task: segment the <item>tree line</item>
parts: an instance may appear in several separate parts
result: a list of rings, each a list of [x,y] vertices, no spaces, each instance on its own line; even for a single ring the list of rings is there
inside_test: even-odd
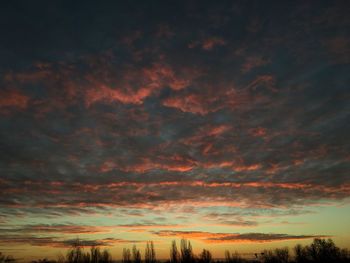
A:
[[[316,238],[310,245],[303,246],[299,244],[294,247],[292,252],[287,248],[279,248],[272,250],[265,250],[259,253],[253,254],[253,259],[246,259],[236,252],[225,251],[225,258],[221,260],[215,260],[209,250],[203,249],[197,256],[193,251],[191,242],[185,239],[181,239],[179,250],[175,240],[171,242],[169,259],[162,262],[169,263],[259,263],[346,263],[350,263],[350,250],[338,248],[331,239],[320,239]],[[102,250],[98,247],[91,247],[89,251],[85,251],[83,246],[76,242],[68,251],[65,257],[62,255],[56,260],[41,259],[30,263],[113,263],[112,256],[108,250]],[[122,263],[158,263],[161,261],[156,259],[156,254],[153,242],[149,240],[146,244],[144,252],[144,258],[142,258],[140,249],[134,245],[132,249],[124,248],[122,252]],[[0,251],[0,263],[9,263],[15,261],[14,257],[4,255]]]

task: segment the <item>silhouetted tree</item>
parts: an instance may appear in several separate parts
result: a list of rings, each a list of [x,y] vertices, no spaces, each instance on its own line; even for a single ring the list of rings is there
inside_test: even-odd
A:
[[[105,249],[102,254],[99,261],[97,262],[102,263],[111,263],[112,261],[112,257],[110,253],[109,254],[108,250]]]
[[[262,262],[267,263],[278,263],[278,262],[273,252],[274,251],[268,250],[264,250],[261,254],[261,256]]]
[[[64,255],[61,253],[59,253],[57,257],[57,261],[55,262],[60,263],[65,263],[66,261]]]
[[[181,253],[180,262],[183,263],[189,263],[194,262],[194,257],[191,244],[190,241],[185,240],[187,239],[182,239],[181,242]]]
[[[91,247],[90,251],[91,253],[91,263],[97,263],[101,253],[100,254],[100,249],[97,247]]]
[[[212,261],[212,257],[211,252],[205,249],[203,249],[199,256],[199,259],[200,263],[211,263]]]
[[[170,262],[173,263],[179,263],[179,253],[177,247],[175,239],[174,241],[173,239],[170,251]]]
[[[8,263],[13,262],[16,260],[11,256],[7,255],[7,256],[0,252],[0,263]]]
[[[337,247],[331,239],[314,239],[312,243],[306,246],[298,245],[294,247],[295,258],[291,259],[288,248],[278,248],[274,250],[265,250],[260,255],[256,254],[256,260],[266,263],[350,263],[350,255],[348,250]],[[112,258],[110,253],[106,250],[101,251],[99,247],[91,247],[89,252],[85,252],[81,242],[77,239],[67,253],[65,258],[61,255],[56,262],[45,258],[30,262],[33,263],[112,263]],[[174,239],[170,249],[170,260],[166,263],[214,263],[210,251],[203,249],[198,258],[194,255],[190,241],[183,239],[181,241],[180,254],[178,250],[176,242]],[[141,254],[134,244],[131,253],[129,249],[123,249],[122,258],[122,263],[142,263]],[[154,242],[150,241],[146,243],[145,254],[145,263],[156,263],[156,255],[153,243]],[[238,253],[231,254],[229,251],[225,251],[225,258],[226,263],[258,262],[258,261],[249,261],[240,257]],[[15,260],[10,256],[6,256],[0,252],[0,263],[10,263]],[[216,261],[216,263],[224,263],[221,261]]]
[[[295,261],[297,263],[306,263],[311,262],[311,258],[309,258],[308,251],[301,245],[299,244],[294,247]]]
[[[325,240],[327,239],[320,239],[316,238],[311,245],[304,247],[300,245],[295,246],[294,250],[295,254],[295,262],[300,263],[305,263],[314,262],[321,263],[350,262],[349,254],[346,250],[342,250],[335,245],[331,239]]]
[[[153,241],[151,241],[146,243],[145,256],[145,263],[155,263],[156,261],[156,257],[154,248]]]
[[[83,263],[90,263],[91,259],[90,255],[87,251],[87,253],[83,253]]]
[[[132,250],[133,258],[133,262],[136,263],[141,263],[141,255],[140,251],[136,248],[136,245],[134,245]]]
[[[279,261],[279,262],[284,263],[288,263],[290,258],[289,254],[289,250],[286,246],[285,248],[279,248],[275,249],[275,253],[276,257]]]
[[[338,262],[350,262],[350,251],[347,249],[341,249],[340,252],[340,261]]]
[[[323,239],[314,239],[313,243],[310,245],[309,249],[309,253],[310,253],[313,260],[317,262],[337,262],[339,258],[340,254],[340,250],[339,248],[335,246],[334,242],[330,239],[327,240]]]
[[[67,252],[66,261],[66,263],[110,263],[112,262],[112,258],[110,253],[106,250],[105,249],[102,253],[99,248],[93,247],[90,249],[90,253],[88,252],[84,253],[84,250],[80,244],[80,240],[77,240],[73,245],[71,249]]]
[[[261,255],[263,262],[268,263],[288,263],[289,261],[289,252],[288,248],[278,248],[273,251],[271,250],[265,250]]]
[[[122,263],[131,263],[131,256],[130,249],[123,248],[125,249],[123,249],[122,258]]]
[[[241,256],[236,252],[231,254],[227,249],[225,252],[225,261],[228,263],[241,263],[245,261],[241,258]]]
[[[31,263],[56,263],[56,261],[47,259],[48,258],[42,258],[44,259],[40,259],[31,261]]]
[[[337,247],[331,239],[314,239],[312,243],[308,246],[296,245],[294,248],[294,252],[295,256],[293,262],[290,258],[289,252],[288,248],[277,249],[273,250],[266,250],[261,254],[261,258],[263,262],[268,263],[285,263],[289,262],[302,263],[350,263],[350,257],[349,253],[347,249],[341,249]]]
[[[80,263],[84,262],[84,257],[82,249],[80,245],[80,241],[77,239],[72,246],[72,247],[67,253],[66,259],[68,263]]]

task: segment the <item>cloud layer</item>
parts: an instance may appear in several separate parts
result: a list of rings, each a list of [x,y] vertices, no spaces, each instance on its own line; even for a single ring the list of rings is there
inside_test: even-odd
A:
[[[155,5],[141,2],[136,3],[84,4],[83,11],[80,4],[4,4],[0,12],[0,19],[3,31],[0,68],[0,233],[1,247],[10,243],[52,246],[66,246],[78,235],[84,235],[87,244],[107,245],[155,238],[187,236],[205,242],[260,242],[305,239],[324,235],[320,232],[310,234],[302,224],[320,207],[337,207],[347,203],[350,195],[350,176],[349,31],[350,22],[345,2],[313,3],[285,3],[253,1],[249,3],[180,1],[170,7],[160,1]],[[258,227],[279,224],[299,226],[292,234],[281,230],[271,231]],[[203,227],[222,227],[224,232],[203,231]],[[294,222],[297,216],[306,216],[304,222]],[[249,233],[244,233],[236,228],[249,228]],[[326,232],[332,233],[332,222]],[[130,234],[142,233],[142,238]],[[128,231],[129,240],[122,231]]]

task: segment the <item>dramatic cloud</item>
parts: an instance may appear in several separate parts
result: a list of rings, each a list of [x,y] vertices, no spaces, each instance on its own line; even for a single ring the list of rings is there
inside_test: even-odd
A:
[[[88,245],[113,245],[148,240],[153,235],[163,247],[170,237],[195,238],[210,243],[233,242],[260,242],[309,239],[324,233],[350,245],[349,232],[345,232],[350,196],[350,164],[349,19],[348,4],[342,1],[293,3],[257,1],[250,3],[226,1],[178,1],[173,6],[161,1],[115,2],[102,4],[95,2],[69,4],[37,3],[3,3],[0,12],[2,35],[0,70],[0,247],[28,245],[66,247],[78,236]]]

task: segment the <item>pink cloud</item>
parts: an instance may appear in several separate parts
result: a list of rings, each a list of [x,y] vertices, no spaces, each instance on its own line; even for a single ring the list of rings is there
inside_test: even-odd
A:
[[[136,91],[123,91],[117,88],[111,88],[101,84],[98,88],[89,89],[85,95],[85,103],[88,107],[95,103],[103,101],[104,102],[111,103],[116,101],[121,102],[127,104],[142,104],[144,99],[150,95],[152,91],[146,88],[142,88]]]
[[[199,46],[204,50],[209,51],[213,49],[214,47],[219,46],[223,46],[227,44],[225,40],[219,37],[209,37],[211,38],[207,38],[201,41],[196,41],[192,42],[187,46],[190,48],[194,48],[198,46]]]
[[[8,90],[4,90],[0,91],[0,109],[2,113],[5,113],[12,109],[19,110],[24,110],[28,107],[30,99],[31,98],[24,94],[20,91],[16,89],[6,89]]]
[[[190,95],[182,96],[174,96],[163,100],[163,105],[167,107],[177,108],[178,109],[184,112],[190,112],[196,114],[205,115],[209,113],[210,111],[214,111],[214,109],[210,109],[210,108],[207,104],[206,106],[205,100],[202,96],[195,94],[188,94]]]

